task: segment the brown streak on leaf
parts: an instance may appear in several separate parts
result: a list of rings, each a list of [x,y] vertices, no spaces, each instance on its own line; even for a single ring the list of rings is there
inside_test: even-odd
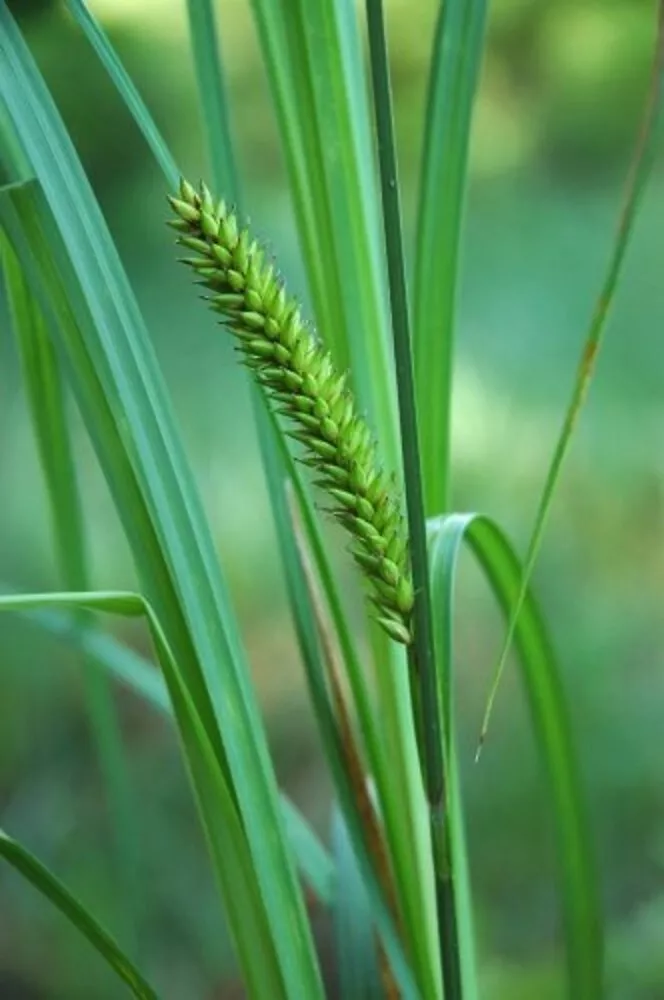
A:
[[[343,690],[341,665],[332,630],[307,548],[290,482],[286,481],[286,490],[294,536],[301,567],[309,595],[323,654],[344,763],[368,846],[376,866],[376,873],[393,917],[399,925],[399,911],[386,844],[374,804],[369,793],[360,749],[354,733],[351,717]],[[398,1000],[400,994],[382,944],[376,934],[376,943],[380,976],[386,1000]]]

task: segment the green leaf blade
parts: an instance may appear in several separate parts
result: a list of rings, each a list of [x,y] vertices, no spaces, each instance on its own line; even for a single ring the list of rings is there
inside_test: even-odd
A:
[[[109,635],[96,628],[88,627],[82,630],[75,617],[63,609],[73,606],[71,594],[29,595],[0,595],[0,611],[4,596],[16,597],[14,604],[4,604],[5,609],[18,613],[22,612],[30,623],[70,646],[81,649],[85,653],[94,669],[105,673],[139,698],[151,709],[172,720],[174,715],[168,689],[160,672],[147,660]],[[323,905],[333,904],[336,889],[334,867],[330,857],[300,812],[286,797],[281,795],[281,808],[284,825],[302,877]],[[96,610],[108,610],[110,606],[100,595],[85,594],[82,599],[94,606]]]
[[[451,462],[450,427],[456,295],[459,277],[468,152],[472,110],[482,54],[487,5],[486,0],[444,0],[439,9],[428,88],[427,110],[419,195],[414,282],[414,348],[426,510],[427,516],[442,514],[449,508]]]
[[[564,923],[569,996],[598,1000],[603,996],[603,948],[602,915],[587,818],[563,691],[543,621],[532,594],[528,590],[515,633],[515,639],[534,730],[549,786],[557,835]],[[437,636],[440,672],[441,700],[448,718],[452,716],[452,603],[456,564],[462,545],[467,544],[479,563],[507,620],[512,612],[519,594],[522,570],[519,560],[504,535],[491,519],[481,515],[459,515],[434,520],[432,524],[431,555],[433,600],[439,614]],[[459,799],[451,803],[459,830],[461,806]],[[461,893],[469,899],[469,889],[465,886]]]
[[[112,47],[102,28],[84,0],[66,0],[67,6],[121,95],[165,176],[170,188],[176,187],[179,178],[179,172],[175,162],[134,83]]]
[[[157,994],[113,939],[87,910],[49,870],[18,842],[0,830],[0,856],[27,880],[65,916],[88,940],[98,953],[124,982],[137,1000],[157,1000]]]

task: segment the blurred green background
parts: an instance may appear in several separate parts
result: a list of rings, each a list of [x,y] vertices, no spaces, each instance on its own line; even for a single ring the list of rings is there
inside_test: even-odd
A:
[[[648,76],[656,13],[654,0],[494,0],[474,127],[454,396],[455,508],[487,510],[525,544],[613,233],[624,175]],[[620,1000],[664,998],[664,767],[661,736],[664,714],[664,391],[662,339],[664,332],[664,176],[660,168],[649,190],[586,414],[564,473],[535,579],[562,666],[589,803],[608,929],[608,996]],[[57,2],[11,2],[84,160],[148,320],[236,602],[269,724],[281,779],[323,834],[329,823],[329,783],[312,725],[282,586],[244,383],[230,347],[197,303],[179,270],[165,226],[164,185],[133,124],[86,44]],[[482,1000],[561,997],[563,986],[555,859],[548,805],[515,669],[505,681],[481,766],[471,763],[489,676],[500,644],[500,623],[478,572],[465,567],[457,606],[460,734],[482,969]],[[79,662],[63,645],[4,615],[0,624],[0,824],[48,862],[122,938],[124,908],[111,870],[109,818],[84,708]],[[141,931],[135,950],[167,998],[236,997],[228,945],[173,732],[130,694],[116,692],[131,758],[140,877],[133,897]],[[246,0],[219,0],[222,34],[248,211],[295,288],[306,294],[271,103]],[[92,3],[189,177],[207,174],[188,45],[184,0],[97,0]],[[0,470],[4,484],[0,530],[0,578],[19,589],[57,588],[45,498],[4,304],[0,305]],[[86,945],[23,884],[3,870],[0,874],[0,998],[117,998],[124,994]],[[426,72],[436,6],[433,0],[392,0],[388,7],[407,221],[412,232]],[[85,432],[74,414],[95,587],[133,586],[132,564]],[[149,656],[148,638],[139,627],[121,632],[122,638]],[[323,949],[329,950],[327,923],[316,917]]]

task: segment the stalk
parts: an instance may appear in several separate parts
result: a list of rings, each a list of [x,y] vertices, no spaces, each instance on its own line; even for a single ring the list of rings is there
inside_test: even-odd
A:
[[[439,942],[445,1000],[460,1000],[462,994],[459,944],[446,803],[444,743],[435,667],[425,521],[411,345],[410,321],[402,236],[400,199],[395,147],[386,37],[381,0],[367,0],[366,4],[383,210],[384,231],[389,281],[403,461],[406,485],[406,503],[411,552],[414,596],[413,617],[413,641],[407,649],[420,751],[423,759],[424,780],[429,809],[429,821],[435,873]]]

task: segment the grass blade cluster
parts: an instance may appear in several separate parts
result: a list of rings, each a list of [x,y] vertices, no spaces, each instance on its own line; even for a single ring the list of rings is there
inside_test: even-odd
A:
[[[274,774],[269,763],[266,741],[242,653],[236,626],[211,542],[139,313],[95,200],[55,110],[5,7],[0,10],[0,91],[29,163],[38,177],[66,254],[63,273],[78,280],[78,294],[91,321],[83,327],[84,341],[66,340],[77,391],[132,545],[146,593],[150,594],[169,634],[169,643],[199,698],[211,741],[241,820],[249,846],[258,896],[270,917],[280,973],[288,989],[305,989],[316,998],[321,984],[301,895],[279,821]],[[157,574],[145,559],[147,539],[155,539],[162,568]],[[129,485],[130,474],[142,500],[137,506],[118,494],[122,484]],[[213,794],[210,787],[199,789],[199,805],[205,800],[208,819],[213,820]],[[114,410],[111,427],[101,410],[110,405]],[[143,510],[148,514],[148,528],[136,520]],[[275,836],[265,839],[264,829],[273,829]],[[121,467],[130,454],[132,466]]]
[[[104,673],[142,700],[151,710],[173,720],[173,707],[166,684],[160,671],[134,650],[125,646],[112,636],[93,626],[80,629],[77,618],[67,611],[72,605],[72,594],[27,595],[5,594],[0,594],[0,611],[6,598],[11,600],[3,609],[22,613],[31,625],[58,639],[68,646],[80,649],[85,655],[92,668]],[[280,803],[283,821],[302,877],[323,905],[332,905],[336,894],[335,873],[331,858],[306,821],[288,798],[282,795]]]
[[[0,610],[20,613],[77,648],[89,669],[96,726],[110,784],[123,770],[102,709],[111,704],[105,681],[113,677],[174,721],[248,996],[260,1000],[322,1000],[324,990],[302,883],[333,911],[343,994],[431,1000],[476,1000],[479,995],[470,873],[466,851],[453,702],[453,615],[458,559],[465,543],[473,553],[509,624],[482,735],[513,638],[546,775],[558,837],[569,995],[598,1000],[603,990],[601,917],[591,845],[564,697],[553,654],[529,583],[555,485],[585,398],[654,154],[664,67],[664,0],[653,83],[613,251],[523,566],[498,527],[484,516],[448,514],[451,481],[450,416],[454,330],[470,129],[487,16],[487,0],[448,0],[439,6],[429,80],[414,262],[412,336],[383,2],[365,0],[377,158],[374,154],[361,25],[354,0],[251,0],[274,103],[318,335],[255,239],[238,223],[242,169],[232,135],[216,8],[211,0],[187,0],[193,65],[216,195],[180,180],[176,163],[139,92],[84,0],[65,2],[141,132],[166,180],[178,241],[211,309],[230,333],[246,369],[287,591],[314,714],[336,791],[332,857],[279,789],[237,619],[136,297],[70,138],[8,7],[0,3],[0,158],[13,183],[0,191],[0,249],[53,516],[64,588],[59,594],[0,595]],[[141,594],[89,591],[81,520],[61,384],[61,356],[135,560]],[[115,943],[59,882],[16,842],[0,832],[0,854],[73,921],[139,998],[156,996]],[[341,524],[370,597],[370,657],[361,655],[316,516],[322,508]],[[141,618],[149,630],[159,671],[92,624],[93,614]]]
[[[22,365],[22,372],[50,507],[58,569],[64,586],[74,589],[84,589],[89,585],[83,523],[69,433],[59,361],[39,306],[32,296],[17,259],[8,241],[0,234],[0,259],[4,271],[10,314]],[[135,942],[137,938],[136,913],[139,904],[136,889],[139,867],[134,805],[129,771],[120,724],[109,683],[104,676],[90,669],[84,659],[83,668],[84,691],[92,738],[107,793],[109,819],[114,838],[116,872],[122,886],[122,910],[126,934]]]
[[[362,739],[385,813],[387,834],[396,850],[394,856],[399,888],[403,895],[405,913],[411,913],[409,924],[415,931],[418,908],[413,891],[420,883],[412,877],[413,866],[412,813],[405,807],[404,786],[387,779],[385,753],[389,749],[389,770],[394,775],[398,774],[399,757],[394,751],[400,748],[390,739],[385,751],[376,739],[375,724],[362,670],[339,598],[339,592],[327,559],[314,511],[298,469],[285,445],[284,437],[271,412],[263,408],[256,394],[254,398],[262,457],[266,473],[291,604],[304,662],[308,672],[320,677],[319,656],[297,559],[293,557],[293,544],[283,490],[283,477],[285,469],[296,491],[303,520],[341,646],[359,721]],[[220,117],[213,114],[217,98],[202,87],[200,95],[206,118],[213,117],[208,127],[217,133],[211,147],[212,156],[222,161],[222,167],[231,191],[237,191],[237,179],[226,114]],[[219,56],[215,38],[191,26],[195,59],[206,65]],[[162,148],[158,162],[163,163],[169,155],[145,105],[141,102],[135,119],[151,147],[156,136]],[[400,693],[382,668],[379,678],[381,690],[387,697],[382,700],[389,712],[387,719],[398,718],[403,709],[400,705]],[[133,112],[137,95],[125,92],[122,75],[114,72],[120,64],[115,53],[106,53],[104,61],[121,96]],[[413,945],[417,955],[427,936],[414,932]],[[332,761],[334,775],[337,751],[334,745],[326,743],[326,753]],[[345,808],[353,808],[352,797],[344,800]],[[325,741],[326,726],[318,719]],[[387,727],[382,742],[391,730]],[[265,413],[271,418],[267,427]],[[397,820],[401,829],[396,836]],[[111,48],[105,38],[105,48]]]

